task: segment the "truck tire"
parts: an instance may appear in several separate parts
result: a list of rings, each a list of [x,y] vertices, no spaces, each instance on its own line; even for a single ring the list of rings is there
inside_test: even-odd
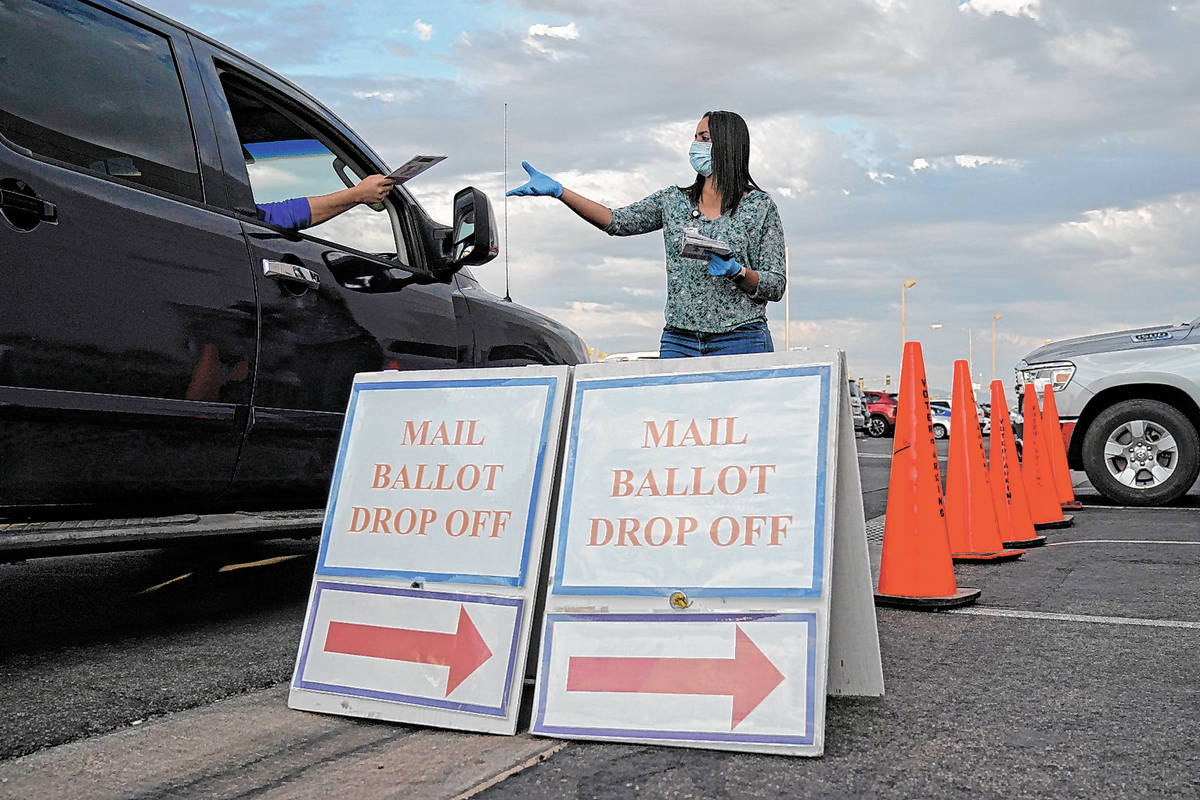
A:
[[[1135,399],[1120,402],[1101,412],[1088,427],[1083,441],[1082,458],[1086,474],[1093,485],[1104,497],[1123,505],[1144,506],[1170,503],[1187,492],[1200,472],[1200,435],[1195,426],[1182,412],[1163,402],[1146,399]]]
[[[867,419],[866,431],[869,436],[876,438],[884,437],[889,433],[889,426],[885,417],[879,414],[873,414]]]

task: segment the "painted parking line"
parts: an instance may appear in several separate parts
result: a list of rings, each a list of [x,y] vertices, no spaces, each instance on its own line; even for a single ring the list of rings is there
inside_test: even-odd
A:
[[[1178,540],[1139,540],[1135,539],[1131,540],[1127,539],[1087,539],[1061,542],[1051,542],[1046,546],[1059,546],[1079,544],[1127,544],[1150,545],[1181,545],[1200,546],[1200,541]]]
[[[1179,511],[1196,513],[1200,511],[1200,507],[1176,506],[1123,506],[1100,504],[1095,504],[1084,502],[1082,506],[1086,509],[1109,510],[1161,511]]]
[[[1095,624],[1126,625],[1150,627],[1191,629],[1200,630],[1200,622],[1187,621],[1069,614],[980,607],[949,610],[942,612],[948,614],[1028,619],[1038,620]]]
[[[885,454],[865,453],[858,453],[858,459],[869,459],[890,460],[893,458],[893,454],[889,453]],[[947,461],[947,457],[939,455],[939,461],[943,462]]]

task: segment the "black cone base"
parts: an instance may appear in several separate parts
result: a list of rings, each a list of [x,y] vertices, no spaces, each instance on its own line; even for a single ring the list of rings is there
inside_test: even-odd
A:
[[[978,553],[952,553],[952,560],[956,563],[997,563],[1015,560],[1024,554],[1024,550],[1008,549],[1006,545],[1006,550],[992,552]]]
[[[1045,536],[1036,536],[1032,538],[1024,540],[1016,540],[1003,542],[1004,548],[1025,548],[1036,547],[1045,545],[1047,540]]]
[[[1034,523],[1035,530],[1039,530],[1058,529],[1071,527],[1073,524],[1074,515],[1066,514],[1063,519],[1040,523]]]
[[[958,588],[954,595],[937,597],[916,597],[881,594],[877,592],[874,596],[876,606],[902,608],[916,610],[944,610],[973,604],[980,597],[980,590],[972,588]]]

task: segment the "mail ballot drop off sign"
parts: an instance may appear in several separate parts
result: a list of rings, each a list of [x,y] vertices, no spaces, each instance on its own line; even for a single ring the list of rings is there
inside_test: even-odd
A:
[[[541,585],[540,565],[570,373],[567,366],[439,372],[373,373],[356,376],[348,408],[289,703],[291,708],[512,735],[516,727],[536,593]]]
[[[533,732],[540,735],[803,755],[821,754],[826,690],[877,696],[883,688],[844,362],[806,364],[786,353],[578,367],[575,372],[549,592],[545,607]]]
[[[553,592],[563,594],[662,594],[664,589],[684,590],[688,595],[817,597],[821,590],[821,532],[824,521],[824,457],[829,390],[829,368],[777,368],[728,372],[579,379],[576,385],[563,483]]]
[[[521,586],[525,581],[533,538],[539,491],[555,453],[550,439],[558,381],[549,377],[519,377],[521,370],[505,370],[506,377],[428,377],[417,381],[384,377],[356,382],[334,480],[317,570],[319,574]]]

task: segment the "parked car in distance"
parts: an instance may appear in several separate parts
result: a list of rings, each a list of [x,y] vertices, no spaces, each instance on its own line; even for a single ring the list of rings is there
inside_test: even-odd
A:
[[[866,404],[866,433],[873,437],[882,437],[892,435],[895,429],[897,409],[898,405],[896,399],[890,394],[880,391],[864,390],[864,397]]]
[[[35,513],[53,519],[276,509],[321,509],[325,503],[352,380],[357,372],[585,363],[588,352],[579,337],[560,323],[486,292],[470,271],[497,256],[496,222],[487,195],[469,186],[453,196],[453,226],[436,223],[402,184],[376,204],[359,206],[323,224],[296,232],[264,222],[257,204],[336,191],[389,168],[361,138],[325,106],[295,84],[220,43],[136,4],[113,0],[8,0],[0,7],[0,389],[0,516]]]
[[[855,433],[865,431],[867,418],[866,411],[866,405],[864,400],[863,391],[859,386],[857,382],[853,380],[848,380],[851,409]]]
[[[1017,393],[1022,396],[1026,383],[1033,385],[1041,398],[1045,386],[1051,385],[1067,445],[1067,462],[1072,469],[1083,469],[1098,492],[1112,501],[1127,505],[1165,504],[1177,499],[1190,489],[1200,473],[1200,318],[1184,323],[1105,333],[1050,343],[1031,352],[1016,365]]]
[[[945,439],[949,437],[951,426],[951,407],[949,401],[930,400],[930,406],[932,417],[933,434],[935,439]]]
[[[637,351],[635,352],[629,352],[609,354],[605,355],[601,360],[603,363],[653,360],[659,359],[659,351]]]

